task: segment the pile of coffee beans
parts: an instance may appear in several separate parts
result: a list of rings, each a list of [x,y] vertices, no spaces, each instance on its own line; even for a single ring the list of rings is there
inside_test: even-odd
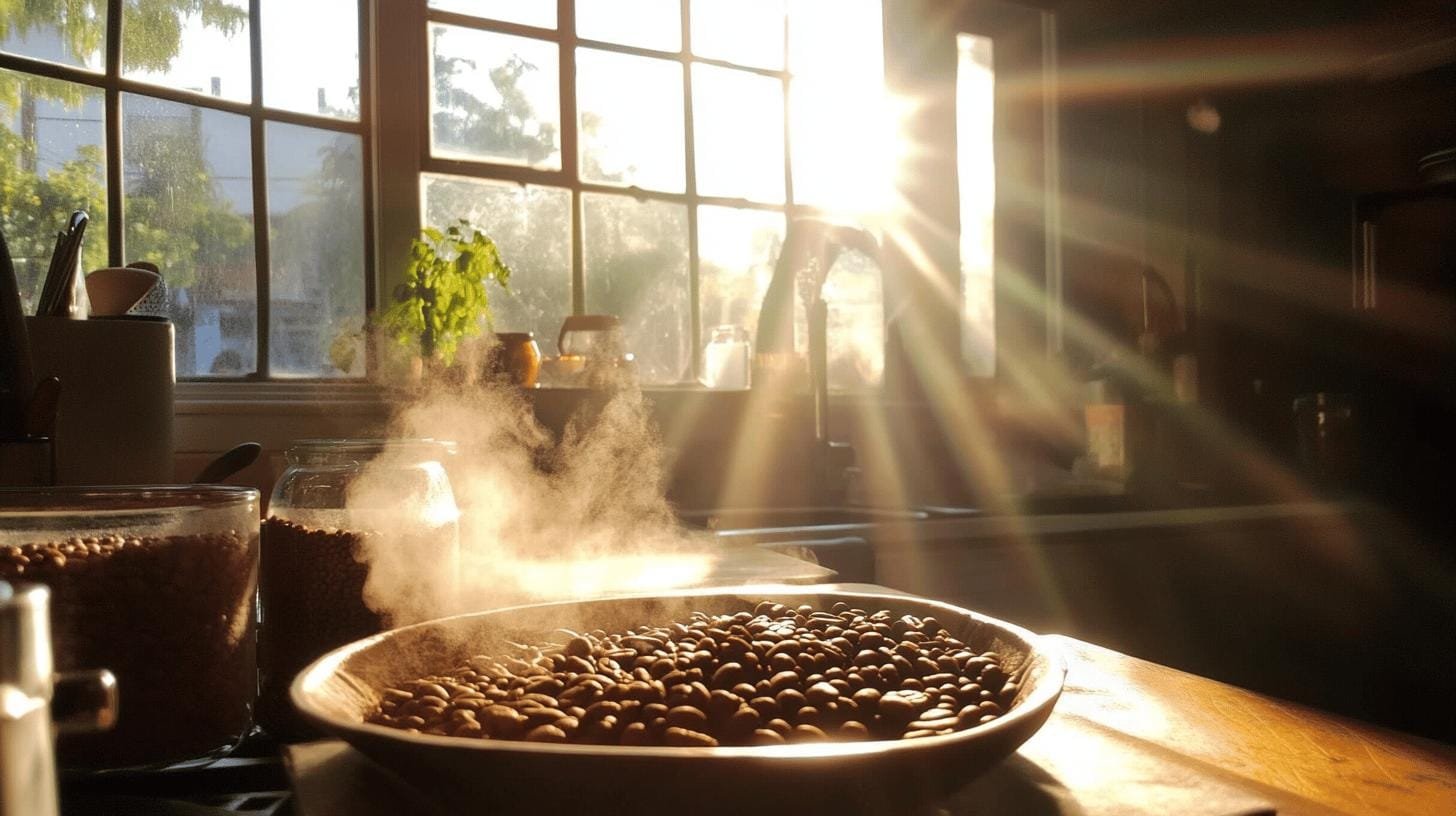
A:
[[[259,639],[260,690],[257,719],[277,738],[306,737],[309,733],[288,702],[288,688],[297,673],[323,654],[335,648],[389,628],[384,617],[370,610],[363,599],[368,567],[362,560],[362,550],[371,534],[339,529],[316,528],[271,516],[262,523],[263,550],[261,560],[260,593],[262,624]]]
[[[565,632],[566,642],[520,647],[514,655],[472,657],[465,666],[386,689],[367,722],[431,735],[560,743],[689,746],[775,745],[788,742],[911,739],[947,734],[991,721],[1008,709],[1020,690],[993,652],[978,653],[949,634],[936,619],[858,609],[839,602],[827,611],[762,602],[751,611],[717,615],[695,612],[689,619],[660,626],[641,626],[625,633]]]
[[[0,579],[38,582],[49,586],[53,651],[58,671],[109,669],[118,681],[119,719],[112,731],[93,735],[65,735],[58,746],[62,763],[75,766],[114,767],[190,758],[230,745],[249,730],[255,687],[253,607],[257,556],[255,536],[228,532],[164,536],[104,535],[0,547]]]

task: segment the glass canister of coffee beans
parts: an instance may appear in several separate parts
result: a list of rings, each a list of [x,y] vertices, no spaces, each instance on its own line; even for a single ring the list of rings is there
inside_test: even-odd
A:
[[[57,745],[58,764],[67,769],[94,770],[158,766],[224,757],[251,729],[256,683],[254,609],[259,551],[259,492],[253,489],[221,486],[0,489],[0,579],[42,583],[50,588],[54,660],[57,671],[109,668],[117,680],[118,718],[112,731],[92,734],[62,734]]]
[[[258,720],[274,737],[289,740],[313,737],[312,730],[297,717],[288,699],[288,688],[297,673],[330,649],[393,627],[453,613],[458,564],[458,511],[443,462],[453,454],[453,443],[430,439],[312,439],[295,441],[287,453],[287,467],[276,483],[263,526],[260,588],[259,685]]]

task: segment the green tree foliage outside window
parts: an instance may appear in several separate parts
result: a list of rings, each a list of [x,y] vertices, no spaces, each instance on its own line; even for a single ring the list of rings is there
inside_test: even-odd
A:
[[[140,151],[123,159],[140,174],[139,188],[129,190],[130,260],[150,260],[167,271],[169,286],[186,287],[195,280],[195,270],[234,262],[248,251],[250,226],[210,185],[201,140],[158,129],[154,139],[139,140]],[[83,263],[88,269],[106,265],[106,200],[103,147],[84,144],[56,170],[39,175],[36,158],[42,146],[23,124],[20,133],[0,126],[0,147],[6,159],[0,162],[0,224],[18,257],[31,261],[31,270],[45,267],[57,232],[73,209],[86,209],[92,218]],[[137,23],[126,28],[122,52],[123,69],[165,70],[181,51],[184,20],[191,16],[232,37],[247,23],[248,11],[223,0],[125,0],[126,14]],[[52,31],[71,55],[89,55],[104,49],[107,0],[0,0],[0,40]],[[42,100],[77,109],[98,93],[92,88],[56,79],[0,70],[0,112],[24,121],[26,108]]]

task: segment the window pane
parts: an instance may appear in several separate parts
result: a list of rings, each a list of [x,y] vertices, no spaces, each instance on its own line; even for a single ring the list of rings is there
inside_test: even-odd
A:
[[[790,119],[795,203],[812,204],[845,216],[884,212],[892,200],[895,123],[884,89],[880,0],[793,0],[790,22],[790,69],[794,75],[790,91]]]
[[[425,224],[442,228],[464,217],[494,240],[504,262],[513,270],[508,291],[491,286],[487,292],[496,331],[532,331],[543,355],[557,355],[557,339],[562,322],[571,311],[571,191],[564,189],[493,182],[449,176],[423,175],[421,184]]]
[[[759,0],[745,3],[740,0],[693,0],[690,12],[691,22],[692,50],[695,55],[763,68],[782,69],[784,61],[785,0]]]
[[[471,15],[479,17],[547,28],[556,28],[557,0],[430,0],[429,7],[447,11]]]
[[[0,5],[0,50],[28,57],[99,71],[104,70],[103,59],[108,3],[56,3],[10,2]]]
[[[957,37],[959,52],[956,109],[957,145],[961,234],[960,243],[962,294],[962,358],[972,376],[992,376],[995,370],[994,253],[995,166],[993,143],[994,105],[994,79],[992,41],[986,37],[962,34]]]
[[[270,374],[282,377],[359,377],[365,374],[364,340],[365,284],[361,139],[357,136],[269,121],[265,131],[270,241],[270,286],[269,337]]]
[[[744,198],[769,203],[783,203],[785,196],[784,167],[783,88],[781,80],[736,70],[698,64],[692,67],[694,119],[695,167],[698,193],[703,195]]]
[[[589,49],[578,49],[578,86],[580,165],[582,178],[587,181],[624,184],[672,192],[685,190],[682,68],[679,62],[625,55]]]
[[[66,82],[0,70],[0,157],[0,222],[14,262],[27,314],[32,312],[59,232],[74,209],[85,209],[92,218],[86,233],[83,264],[87,270],[107,265],[107,243],[103,115],[104,105],[102,91]]]
[[[687,242],[687,210],[681,205],[658,201],[639,201],[625,195],[583,194],[585,301],[587,312],[616,314],[621,318],[629,351],[635,354],[642,383],[677,383],[691,377],[690,307]]]
[[[249,128],[247,117],[129,94],[122,99],[127,260],[148,260],[160,266],[169,291],[171,316],[176,328],[176,367],[178,376],[236,376],[256,371],[256,294]]]
[[[576,27],[578,36],[582,38],[630,45],[666,51],[677,51],[681,49],[680,0],[576,0]]]
[[[555,169],[561,166],[559,134],[560,124],[558,45],[544,41],[437,24],[431,28],[433,97],[431,102],[432,150],[436,155],[505,162]]]
[[[292,0],[261,0],[260,8],[264,104],[270,107],[357,121],[359,113],[358,0],[312,0],[303,4]]]
[[[245,0],[214,0],[206,5],[206,11],[189,11],[196,3],[123,3],[122,36],[122,72],[126,78],[236,101],[250,101],[252,94],[248,5]]]
[[[880,384],[884,362],[884,316],[881,272],[873,260],[862,253],[851,251],[842,254],[831,269],[823,289],[823,297],[828,305],[827,344],[829,384],[834,389],[862,389]]]
[[[785,228],[783,213],[702,205],[698,210],[700,316],[705,339],[714,327],[731,325],[744,329],[749,337],[756,340],[757,324],[761,304],[781,250]]]

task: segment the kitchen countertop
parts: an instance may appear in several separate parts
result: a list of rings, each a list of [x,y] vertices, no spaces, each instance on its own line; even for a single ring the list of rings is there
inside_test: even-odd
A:
[[[1330,715],[1138,659],[1071,638],[1054,636],[1047,639],[1067,656],[1067,685],[1050,721],[1010,759],[957,794],[941,811],[956,816],[975,814],[1185,814],[1419,814],[1456,813],[1456,749]],[[327,741],[289,747],[287,755],[293,773],[296,811],[300,816],[417,812],[423,802],[340,741]],[[374,810],[365,809],[356,792],[367,789]]]
[[[1456,748],[1353,721],[1155,664],[1063,636],[1049,639],[1064,650],[1069,666],[1066,689],[1057,706],[1052,722],[1080,722],[1268,797],[1279,813],[1425,814],[1456,813]],[[1054,729],[1036,734],[1019,753],[1032,759],[1055,754]]]
[[[1169,668],[1062,635],[1046,639],[1064,653],[1068,666],[1066,687],[1049,722],[1014,755],[941,805],[945,816],[1103,816],[1303,814],[1456,814],[1456,748],[1356,722]],[[420,796],[340,741],[328,740],[285,747],[283,753],[292,777],[292,797],[277,793],[289,785],[272,750],[254,758],[223,760],[216,768],[94,780],[83,799],[72,795],[65,813],[191,814],[238,812],[276,816],[363,816],[432,812]],[[226,808],[220,811],[164,803],[167,797]],[[837,589],[886,591],[883,587],[839,584]],[[258,810],[259,797],[273,796],[273,805]]]
[[[919,518],[877,520],[873,522],[719,530],[715,535],[726,541],[776,541],[788,538],[829,538],[841,536],[860,536],[878,539],[892,539],[909,536],[922,539],[975,539],[1005,536],[1048,535],[1066,533],[1175,527],[1268,520],[1330,517],[1348,513],[1361,505],[1334,501],[1309,502],[1074,513],[1000,514],[965,512]]]

